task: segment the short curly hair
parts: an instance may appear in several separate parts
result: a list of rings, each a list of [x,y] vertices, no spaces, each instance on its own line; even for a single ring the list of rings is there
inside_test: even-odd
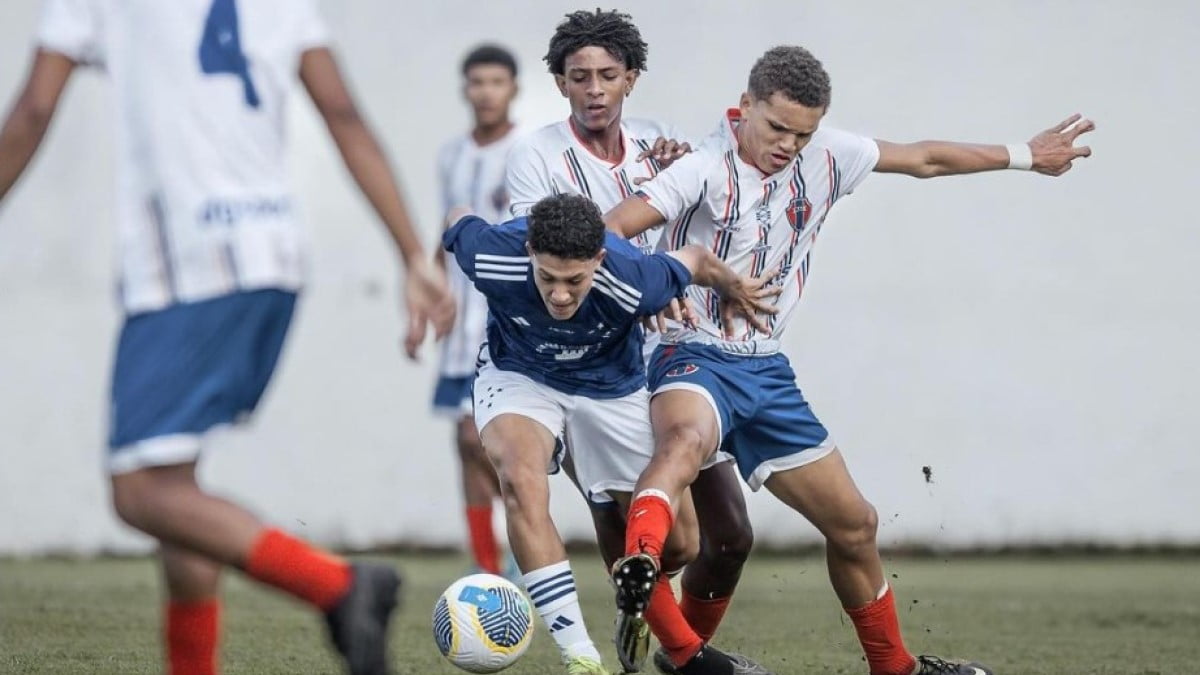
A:
[[[831,98],[831,88],[830,79],[822,63],[805,48],[798,46],[778,46],[769,50],[760,57],[751,69],[747,90],[756,100],[766,100],[778,92],[788,99],[810,108],[828,108]]]
[[[565,61],[568,56],[585,47],[592,46],[602,47],[631,70],[646,71],[648,44],[642,38],[630,15],[616,10],[606,11],[597,9],[593,11],[581,10],[568,14],[558,26],[550,41],[548,52],[543,58],[552,74],[561,75],[565,74]]]
[[[569,260],[589,260],[597,256],[604,245],[606,230],[599,209],[591,200],[579,195],[563,194],[547,197],[539,201],[532,207],[528,219],[527,241],[534,254],[546,254]]]

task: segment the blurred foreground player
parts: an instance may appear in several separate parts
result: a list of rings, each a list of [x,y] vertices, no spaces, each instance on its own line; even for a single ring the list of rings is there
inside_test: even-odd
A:
[[[274,370],[302,281],[303,258],[284,163],[285,98],[293,78],[299,76],[333,136],[348,169],[389,230],[407,265],[405,293],[410,323],[405,345],[414,353],[430,320],[442,334],[453,319],[453,306],[442,277],[423,252],[384,154],[359,115],[327,46],[328,38],[311,0],[174,0],[47,0],[28,77],[0,132],[0,199],[8,192],[41,142],[68,79],[78,64],[102,67],[113,82],[117,111],[117,224],[119,228],[121,300],[125,314],[113,372],[108,464],[115,510],[123,521],[158,540],[168,595],[165,630],[168,671],[176,675],[210,675],[217,671],[218,581],[223,566],[232,566],[311,605],[325,615],[334,643],[354,675],[387,673],[386,631],[400,581],[387,566],[349,563],[265,524],[243,508],[205,493],[196,482],[195,469],[210,428],[235,422],[254,409]]]

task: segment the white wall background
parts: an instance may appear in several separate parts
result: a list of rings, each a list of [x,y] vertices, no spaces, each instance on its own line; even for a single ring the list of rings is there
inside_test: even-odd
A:
[[[1200,244],[1194,205],[1198,179],[1200,87],[1191,71],[1200,60],[1200,5],[1189,2],[838,2],[674,2],[615,3],[631,10],[651,46],[650,67],[631,100],[629,113],[673,120],[695,135],[706,133],[741,91],[750,64],[767,46],[794,41],[822,57],[834,80],[833,124],[894,140],[941,138],[1003,142],[1023,140],[1076,110],[1095,117],[1094,157],[1060,180],[1015,173],[931,181],[876,175],[838,208],[816,252],[816,274],[787,343],[806,393],[843,448],[865,493],[881,510],[883,541],[950,546],[1070,542],[1200,544],[1199,388]],[[384,542],[457,543],[463,536],[450,429],[428,413],[432,358],[414,366],[400,357],[395,262],[378,226],[350,184],[309,106],[298,97],[294,117],[294,172],[313,240],[313,280],[275,383],[253,428],[218,441],[203,467],[207,483],[281,524],[320,541],[358,546]],[[0,211],[0,552],[138,550],[148,544],[113,521],[101,466],[107,373],[117,317],[112,300],[111,135],[108,90],[99,76],[76,77],[40,156]],[[430,242],[438,219],[432,166],[436,145],[468,123],[458,96],[458,62],[466,47],[493,38],[517,50],[523,69],[519,117],[537,124],[563,118],[567,110],[539,61],[555,22],[574,5],[548,0],[419,3],[349,0],[325,5],[346,69],[400,171]],[[26,69],[37,2],[7,0],[0,9],[0,95],[10,99]],[[760,542],[812,541],[813,529],[763,495],[751,501]],[[588,537],[587,515],[565,483],[556,483],[555,512],[565,536]],[[921,466],[932,466],[935,483],[924,483]]]

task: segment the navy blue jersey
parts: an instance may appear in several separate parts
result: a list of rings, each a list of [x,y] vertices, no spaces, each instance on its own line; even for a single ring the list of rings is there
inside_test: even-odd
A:
[[[561,392],[595,398],[616,398],[632,393],[645,385],[640,318],[661,311],[673,298],[681,296],[692,279],[684,264],[664,253],[645,255],[625,239],[607,232],[605,242],[606,255],[595,274],[593,286],[574,316],[566,321],[552,318],[534,282],[530,258],[526,251],[527,225],[525,217],[494,226],[476,216],[466,216],[445,232],[442,245],[454,255],[462,270],[488,300],[488,347],[493,363],[500,369],[518,372]]]

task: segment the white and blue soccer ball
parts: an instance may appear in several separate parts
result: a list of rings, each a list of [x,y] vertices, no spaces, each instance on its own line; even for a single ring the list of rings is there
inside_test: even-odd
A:
[[[530,644],[533,632],[532,610],[528,600],[519,588],[504,578],[490,574],[476,574],[458,579],[446,589],[436,603],[433,612],[433,632],[435,641],[442,654],[457,667],[473,673],[494,673],[513,665],[524,653]]]

